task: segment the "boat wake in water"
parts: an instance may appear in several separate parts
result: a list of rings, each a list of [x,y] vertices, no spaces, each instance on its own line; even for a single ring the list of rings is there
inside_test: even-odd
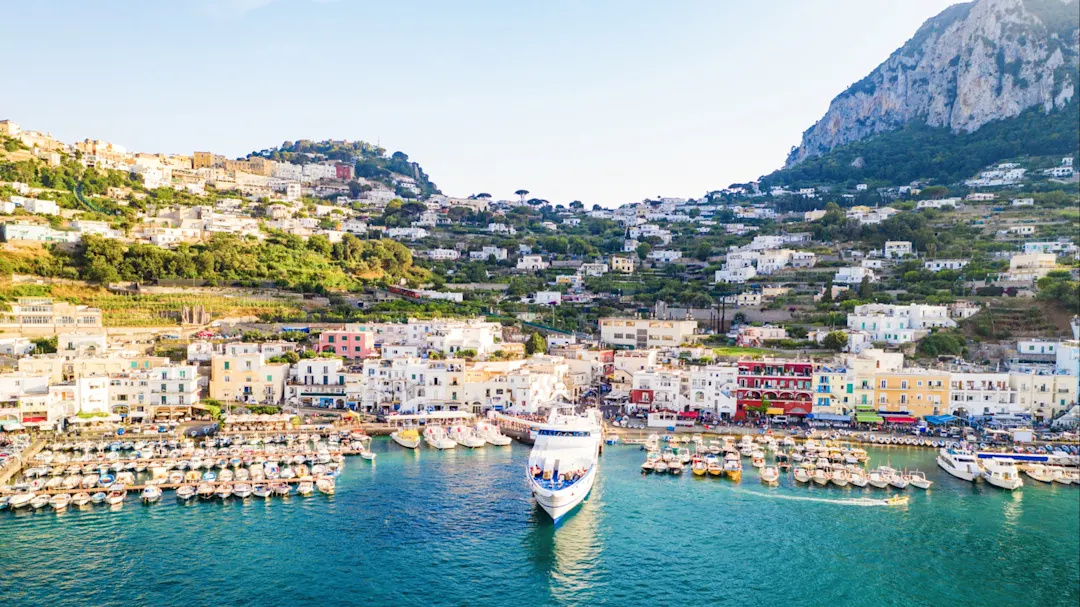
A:
[[[748,494],[776,499],[782,499],[800,501],[818,502],[838,505],[871,507],[876,506],[902,505],[907,503],[907,498],[902,498],[904,500],[891,502],[886,499],[863,498],[841,499],[833,499],[810,497],[775,494],[739,489],[733,489],[736,493]]]

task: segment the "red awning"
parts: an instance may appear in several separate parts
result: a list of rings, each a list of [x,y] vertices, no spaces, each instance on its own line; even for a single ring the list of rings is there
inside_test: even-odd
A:
[[[696,419],[698,416],[698,412],[694,411],[688,412],[679,412],[678,415],[681,418],[689,418]]]
[[[891,423],[902,423],[907,424],[916,423],[917,419],[913,417],[909,416],[899,415],[892,415],[882,414],[886,422]]]
[[[804,416],[808,414],[808,412],[798,406],[787,411],[788,416],[789,415]]]

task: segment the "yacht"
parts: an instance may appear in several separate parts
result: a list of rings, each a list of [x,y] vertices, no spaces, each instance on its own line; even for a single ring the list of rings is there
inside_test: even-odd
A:
[[[968,481],[973,481],[980,476],[980,470],[978,462],[974,453],[970,451],[950,448],[941,448],[935,461],[940,467],[953,476]]]
[[[414,449],[419,446],[421,439],[419,432],[415,428],[409,427],[401,428],[393,432],[390,436],[395,442],[405,448]]]
[[[439,426],[426,426],[423,432],[423,436],[424,442],[433,448],[440,449],[451,449],[455,448],[457,443],[447,435],[446,430]]]
[[[533,425],[536,437],[534,445],[529,457],[526,473],[532,492],[537,502],[557,523],[584,500],[590,492],[596,479],[599,452],[602,439],[602,421],[598,410],[590,409],[581,414],[576,414],[570,405],[553,405],[546,421]]]
[[[1015,464],[1015,460],[1007,459],[987,458],[983,465],[982,478],[991,484],[998,487],[1009,490],[1014,490],[1023,486],[1023,481]]]

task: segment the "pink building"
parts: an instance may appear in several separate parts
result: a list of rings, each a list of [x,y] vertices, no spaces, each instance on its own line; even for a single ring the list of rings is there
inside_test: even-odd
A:
[[[349,359],[361,359],[374,356],[376,352],[374,346],[374,335],[369,332],[363,332],[338,330],[339,331],[323,331],[320,335],[318,350],[322,352],[330,352]]]

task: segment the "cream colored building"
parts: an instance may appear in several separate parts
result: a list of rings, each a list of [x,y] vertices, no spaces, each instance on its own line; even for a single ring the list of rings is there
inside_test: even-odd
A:
[[[1059,374],[1041,374],[1014,372],[1009,374],[1009,387],[1013,392],[1014,404],[1013,409],[1030,413],[1037,419],[1048,420],[1077,402],[1078,376]]]
[[[614,346],[637,348],[668,347],[681,345],[693,341],[696,337],[697,322],[692,320],[668,320],[617,318],[600,318],[601,343]]]
[[[214,355],[211,360],[211,377],[209,387],[210,398],[226,402],[241,402],[255,404],[278,404],[283,401],[286,381],[289,375],[289,365],[285,363],[268,363],[263,352],[238,355]]]
[[[10,312],[4,312],[0,318],[0,332],[15,332],[26,335],[45,335],[91,329],[99,329],[103,326],[101,310],[83,305],[75,305],[64,302],[57,302],[50,298],[40,297],[22,297],[10,304]]]
[[[60,383],[82,377],[103,376],[119,373],[142,370],[169,365],[169,358],[158,356],[115,356],[66,358],[57,354],[49,354],[18,359],[19,371],[24,373],[48,375],[53,383]]]

